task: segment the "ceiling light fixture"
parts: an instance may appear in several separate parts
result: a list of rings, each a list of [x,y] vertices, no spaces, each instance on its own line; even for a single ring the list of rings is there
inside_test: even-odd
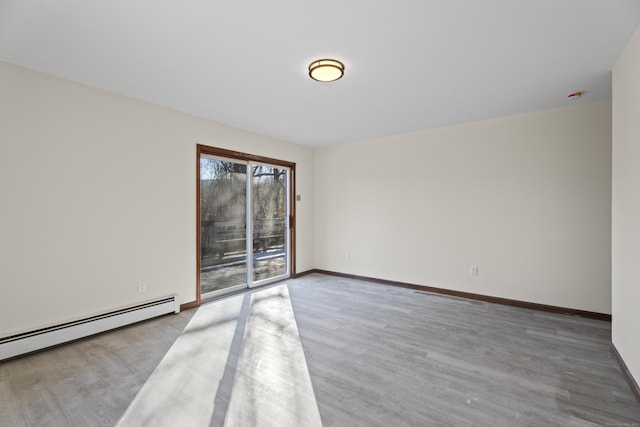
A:
[[[321,60],[316,60],[309,65],[309,76],[316,81],[329,82],[340,79],[344,74],[344,65],[342,62],[332,59],[323,59]]]

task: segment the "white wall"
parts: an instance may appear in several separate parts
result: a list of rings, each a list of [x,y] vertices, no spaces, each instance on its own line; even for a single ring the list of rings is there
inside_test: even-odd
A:
[[[316,268],[603,313],[611,313],[610,285],[611,157],[611,103],[602,101],[524,115],[472,123],[411,134],[321,148],[316,151]],[[479,277],[470,277],[470,265],[479,266]]]
[[[613,71],[613,182],[612,223],[612,272],[613,322],[612,340],[636,380],[640,383],[640,142],[640,26],[626,46]]]
[[[318,149],[314,151],[62,79],[0,62],[0,296],[0,336],[67,320],[176,292],[184,303],[195,299],[195,145],[199,143],[297,162],[298,212],[297,271],[318,268],[606,313],[610,313],[610,211],[611,104],[602,102]],[[614,317],[614,340],[622,352],[634,351],[628,339],[616,335],[616,321],[636,312],[619,309]],[[149,291],[139,295],[136,282],[146,280]],[[631,301],[631,287],[619,298],[618,305]],[[470,277],[469,265],[479,265],[480,276]],[[623,56],[616,70],[619,75],[628,68]],[[629,284],[638,277],[628,270]]]
[[[279,141],[76,83],[0,62],[0,301],[0,336],[90,314],[173,293],[178,293],[184,303],[195,299],[196,267],[196,147],[198,143],[297,162],[297,192],[303,196],[298,205],[297,263],[299,272],[313,268],[313,200],[313,150]],[[139,295],[136,283],[147,281],[148,292]]]

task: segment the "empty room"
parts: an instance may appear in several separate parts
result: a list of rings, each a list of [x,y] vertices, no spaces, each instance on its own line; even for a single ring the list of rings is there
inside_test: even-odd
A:
[[[0,426],[640,426],[640,10],[638,0],[400,0],[393,2],[335,1],[127,0],[0,0]]]

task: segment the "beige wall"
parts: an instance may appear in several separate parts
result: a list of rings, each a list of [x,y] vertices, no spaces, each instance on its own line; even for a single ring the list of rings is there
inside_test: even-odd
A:
[[[640,26],[625,48],[613,71],[613,182],[612,223],[612,255],[613,341],[636,380],[640,382],[640,76]]]
[[[313,268],[313,200],[313,150],[272,139],[5,63],[0,62],[0,300],[0,336],[175,293],[185,302],[195,299],[196,263],[195,205],[196,147],[199,143],[297,162],[297,189],[303,200],[297,204],[298,222],[297,259],[299,272]],[[147,293],[138,293],[137,282],[147,281]]]
[[[604,101],[426,131],[418,133],[321,148],[316,151],[316,268],[604,313],[611,313],[610,285],[611,157],[611,103]],[[479,266],[479,277],[470,276],[471,265]]]
[[[0,62],[0,212],[0,287],[3,301],[12,301],[0,311],[0,336],[178,292],[183,302],[195,299],[195,145],[199,143],[297,162],[298,180],[298,272],[318,268],[554,305],[610,313],[611,103],[600,102],[386,138],[322,148],[314,151],[104,91]],[[146,280],[149,291],[139,295],[136,282]],[[479,277],[469,275],[471,264],[479,267]]]

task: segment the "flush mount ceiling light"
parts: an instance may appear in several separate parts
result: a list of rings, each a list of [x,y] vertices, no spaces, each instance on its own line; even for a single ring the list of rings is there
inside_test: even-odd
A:
[[[340,79],[344,74],[344,64],[339,61],[331,59],[323,59],[312,62],[309,66],[309,76],[316,81],[329,82]]]

